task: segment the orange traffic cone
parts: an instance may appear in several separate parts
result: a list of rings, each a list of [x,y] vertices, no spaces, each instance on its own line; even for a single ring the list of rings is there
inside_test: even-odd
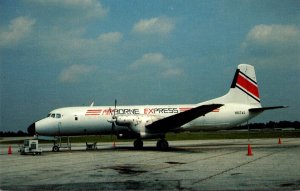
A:
[[[252,150],[250,144],[248,144],[248,154],[246,155],[250,156],[254,155],[252,154]]]
[[[281,138],[279,136],[278,143],[278,144],[282,144]]]
[[[8,148],[8,153],[9,155],[12,154],[12,149],[10,145]]]

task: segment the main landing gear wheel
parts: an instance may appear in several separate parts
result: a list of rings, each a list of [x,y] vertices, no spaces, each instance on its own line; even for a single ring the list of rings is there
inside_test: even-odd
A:
[[[137,149],[142,149],[143,147],[143,141],[140,139],[138,139],[134,141],[134,148]]]
[[[160,139],[162,140],[157,141],[157,148],[160,150],[167,150],[169,148],[169,144],[168,143],[165,139]]]
[[[58,152],[59,151],[59,147],[56,145],[54,145],[52,149],[53,152]]]

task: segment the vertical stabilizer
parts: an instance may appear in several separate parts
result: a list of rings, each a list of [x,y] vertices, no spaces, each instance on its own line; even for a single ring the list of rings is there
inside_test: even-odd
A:
[[[254,68],[253,66],[245,64],[239,64],[235,74],[229,91],[225,96],[218,98],[217,99],[217,100],[222,102],[223,103],[237,103],[253,105],[260,106],[260,99],[258,86]]]

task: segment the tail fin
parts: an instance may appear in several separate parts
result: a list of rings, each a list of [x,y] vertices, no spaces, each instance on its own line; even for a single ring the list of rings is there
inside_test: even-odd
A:
[[[244,64],[240,64],[237,69],[232,82],[231,87],[228,93],[222,97],[216,99],[219,101],[226,103],[242,103],[250,105],[254,105],[260,107],[260,102],[259,91],[256,77],[254,67],[250,65]]]

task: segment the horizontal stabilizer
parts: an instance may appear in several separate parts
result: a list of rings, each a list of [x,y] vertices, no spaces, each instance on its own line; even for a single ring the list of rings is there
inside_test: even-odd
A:
[[[287,108],[287,106],[275,106],[271,107],[268,107],[254,108],[249,109],[249,112],[262,112],[266,110],[278,109]]]
[[[203,116],[208,113],[224,105],[222,104],[212,104],[208,105],[202,105],[184,112],[179,113],[162,119],[154,122],[146,127],[147,127],[147,129],[154,131],[165,131],[167,132],[168,130],[177,128],[201,116]]]

